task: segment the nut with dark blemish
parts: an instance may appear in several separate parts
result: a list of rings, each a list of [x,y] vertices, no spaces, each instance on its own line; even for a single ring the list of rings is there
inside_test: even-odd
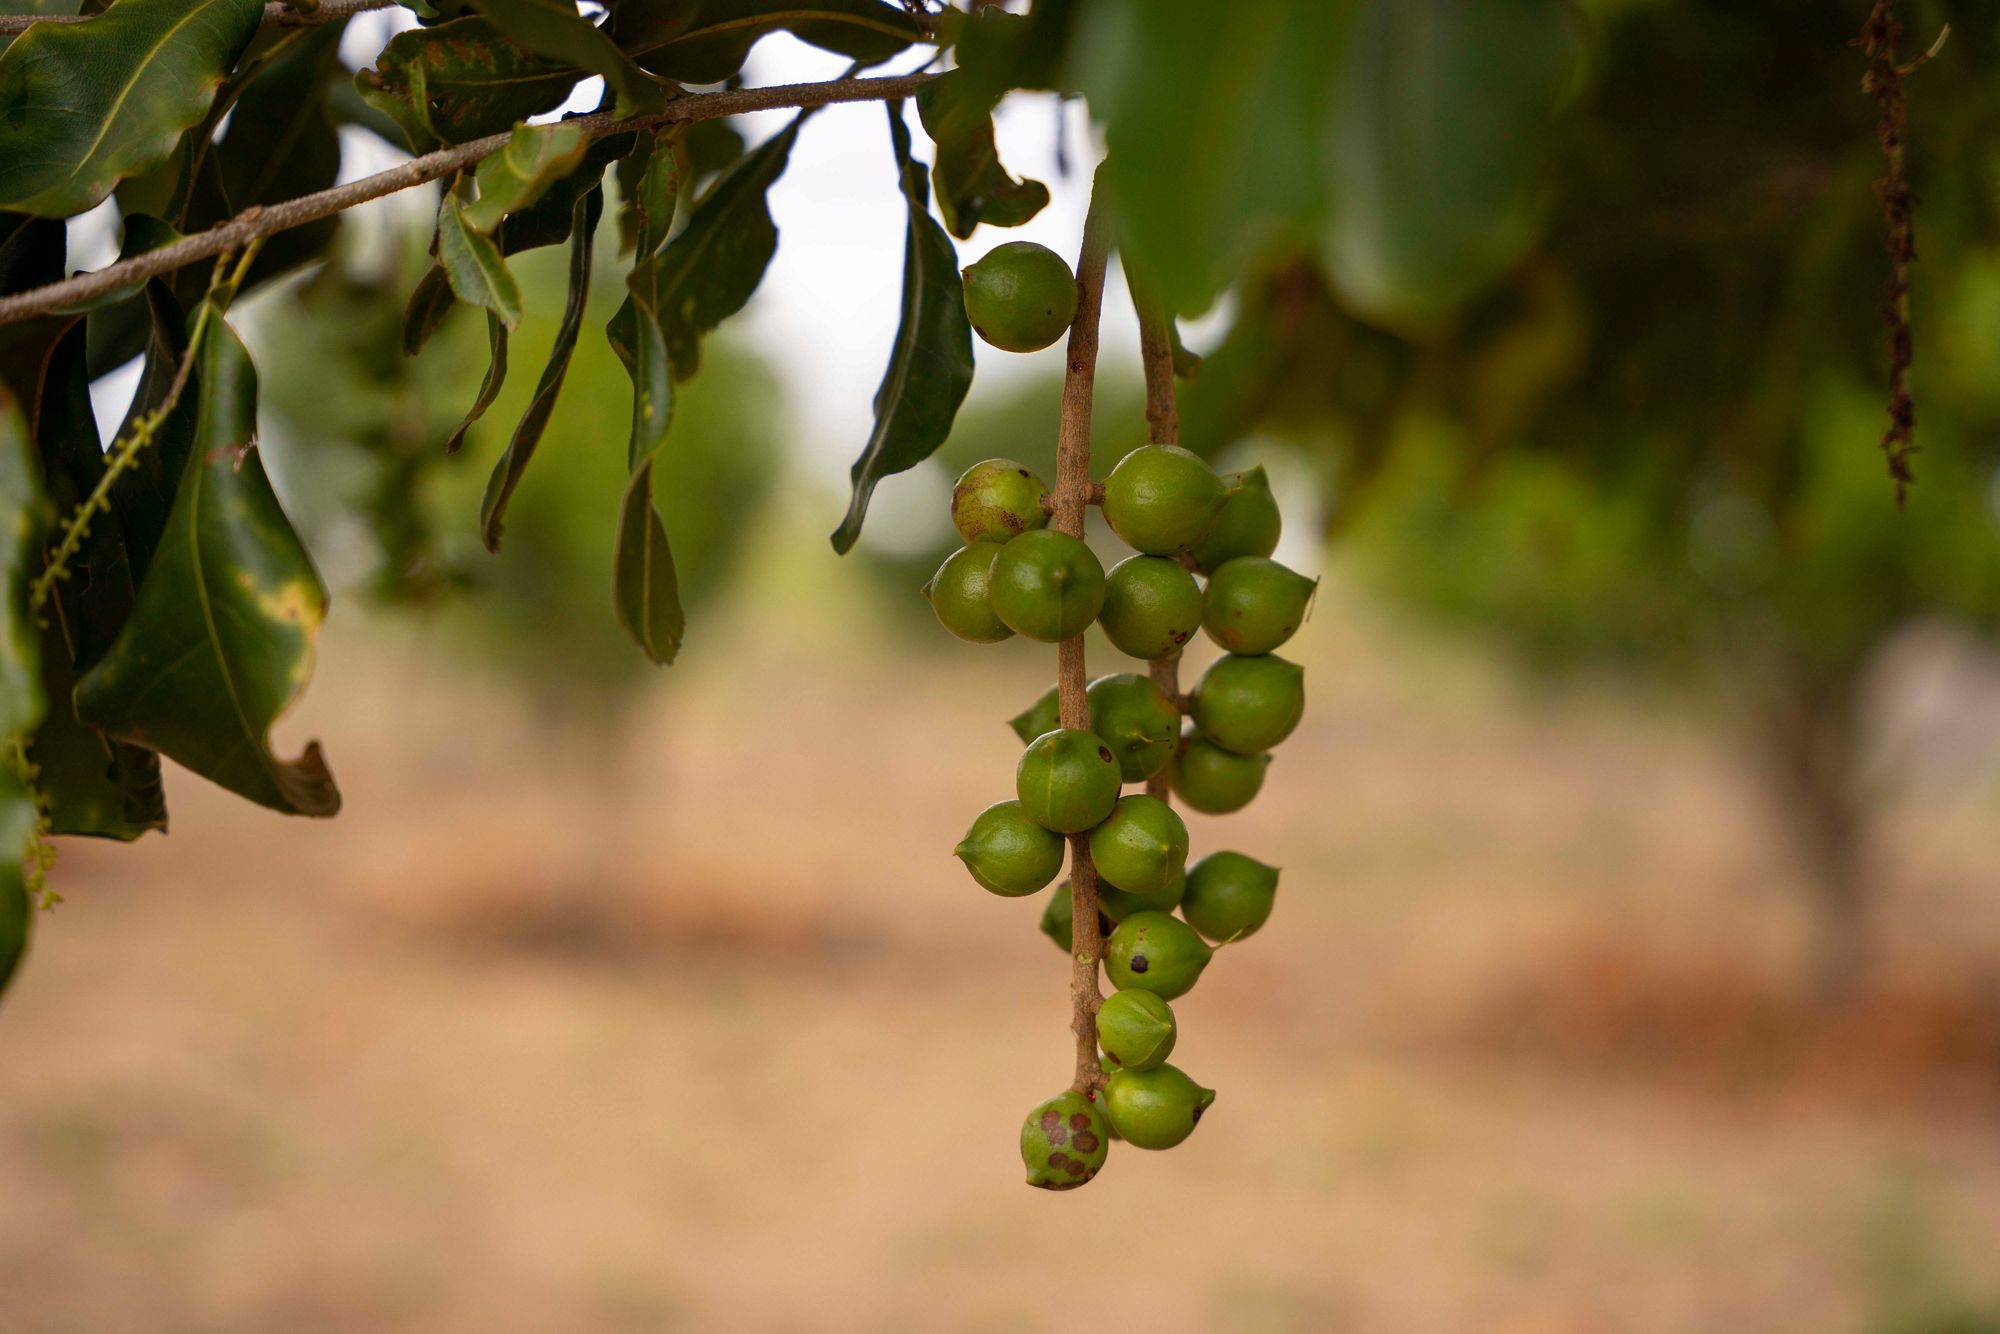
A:
[[[1107,1123],[1090,1095],[1067,1090],[1036,1108],[1025,1120],[1021,1135],[1021,1150],[1029,1184],[1044,1189],[1061,1190],[1074,1188],[1091,1180],[1105,1161],[1110,1135]]]

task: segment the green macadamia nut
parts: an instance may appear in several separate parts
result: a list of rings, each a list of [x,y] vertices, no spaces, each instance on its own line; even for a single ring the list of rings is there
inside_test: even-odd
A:
[[[965,312],[974,331],[989,344],[1011,352],[1032,352],[1048,346],[1060,339],[1075,318],[1077,303],[1076,280],[1066,261],[1046,247],[1032,242],[1015,241],[1001,244],[962,271]]]
[[[1191,550],[1198,573],[1211,574],[1227,561],[1246,556],[1269,557],[1276,548],[1282,531],[1282,519],[1263,467],[1225,475],[1226,499],[1214,526]]]
[[[1097,1016],[1099,1044],[1106,1058],[1120,1068],[1131,1070],[1149,1069],[1162,1063],[1171,1053],[1177,1039],[1177,1028],[1174,1014],[1167,1002],[1151,992],[1140,990],[1118,991],[1105,1000]]]
[[[1141,911],[1169,912],[1179,905],[1186,888],[1186,876],[1185,871],[1160,890],[1147,894],[1129,893],[1101,878],[1098,885],[1098,895],[1102,916],[1114,922]]]
[[[1049,517],[1041,501],[1047,489],[1041,479],[1024,465],[1009,459],[990,459],[971,466],[958,480],[953,491],[951,510],[954,526],[965,543],[1004,542],[1026,531],[1045,528]]]
[[[1108,743],[1119,761],[1124,782],[1142,782],[1161,770],[1172,759],[1180,719],[1178,710],[1159,685],[1147,677],[1129,673],[1104,676],[1092,682],[1086,690],[1086,702],[1092,730]]]
[[[1318,583],[1269,558],[1245,556],[1224,563],[1210,577],[1203,598],[1202,624],[1213,641],[1235,655],[1266,655],[1290,639],[1302,623]]]
[[[1005,801],[989,806],[976,817],[966,835],[954,850],[978,883],[991,892],[1006,897],[1023,897],[1047,886],[1061,870],[1065,849],[1062,837],[1029,820],[1018,801]]]
[[[1104,961],[1107,975],[1118,990],[1135,989],[1150,991],[1170,1001],[1191,989],[1210,960],[1214,951],[1184,922],[1163,912],[1143,911],[1129,915],[1119,922],[1106,944]]]
[[[1091,858],[1101,878],[1130,893],[1144,895],[1167,890],[1184,870],[1188,853],[1188,832],[1183,821],[1166,802],[1151,796],[1137,794],[1120,798],[1111,814],[1093,829],[1090,838]]]
[[[1014,632],[996,614],[990,600],[991,574],[1002,547],[991,543],[980,543],[957,550],[945,560],[923,590],[941,624],[955,636],[976,643],[995,643],[1011,637]]]
[[[1128,656],[1149,660],[1168,657],[1179,651],[1203,621],[1203,594],[1192,577],[1177,561],[1163,557],[1136,555],[1119,562],[1107,574],[1100,622],[1113,645]]]
[[[1139,1148],[1159,1150],[1171,1148],[1186,1140],[1215,1099],[1214,1091],[1201,1087],[1172,1064],[1162,1064],[1149,1069],[1120,1069],[1111,1075],[1103,1092],[1105,1115],[1123,1139]]]
[[[993,611],[1006,626],[1035,640],[1052,642],[1078,635],[1095,619],[1102,605],[1105,578],[1098,558],[1082,540],[1047,528],[1029,531],[1002,544],[992,564],[988,596]]]
[[[1057,833],[1079,833],[1092,828],[1109,816],[1117,804],[1121,782],[1119,764],[1106,743],[1091,732],[1060,728],[1036,738],[1023,753],[1017,768],[1017,797],[1029,820]]]
[[[1285,740],[1300,721],[1304,710],[1303,668],[1275,655],[1243,656],[1230,654],[1218,659],[1204,674],[1192,692],[1190,715],[1203,736],[1217,745],[1243,756],[1254,756]]]
[[[1087,1183],[1100,1171],[1107,1154],[1110,1135],[1100,1109],[1083,1095],[1068,1090],[1034,1108],[1024,1121],[1021,1134],[1021,1150],[1029,1185],[1044,1189],[1065,1191]]]
[[[1045,905],[1038,927],[1067,954],[1074,949],[1073,934],[1073,899],[1071,882],[1065,878],[1057,887]],[[1098,916],[1101,939],[1108,937],[1113,927],[1112,921],[1100,910]]]
[[[1053,685],[1024,711],[1009,720],[1009,726],[1024,744],[1031,742],[1037,737],[1060,726],[1059,690]]]
[[[1270,754],[1242,755],[1223,749],[1202,737],[1190,724],[1171,770],[1171,788],[1190,809],[1206,814],[1230,814],[1245,807],[1261,789],[1271,758]]]
[[[1204,856],[1187,869],[1187,887],[1179,909],[1187,922],[1212,943],[1220,944],[1249,937],[1267,921],[1272,911],[1280,870],[1234,851],[1221,851]]]
[[[1227,498],[1224,483],[1202,458],[1174,445],[1146,445],[1132,451],[1119,461],[1104,481],[1103,514],[1117,535],[1133,548],[1150,556],[1172,556],[1193,546],[1209,533]]]

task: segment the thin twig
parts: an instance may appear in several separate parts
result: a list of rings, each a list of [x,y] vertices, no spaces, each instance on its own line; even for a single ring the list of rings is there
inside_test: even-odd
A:
[[[239,250],[255,238],[268,236],[335,214],[362,203],[454,174],[507,146],[511,130],[432,152],[362,179],[275,204],[247,209],[231,220],[158,249],[58,282],[0,299],[0,326],[114,292],[125,286],[225,252]],[[659,112],[621,120],[606,112],[567,120],[588,139],[675,123],[694,122],[759,111],[908,97],[936,75],[920,74],[721,91],[677,98]]]
[[[1878,137],[1888,170],[1875,187],[1886,225],[1885,243],[1890,259],[1889,299],[1886,309],[1890,371],[1889,424],[1881,438],[1899,509],[1914,478],[1910,460],[1914,453],[1914,403],[1909,387],[1913,345],[1910,317],[1910,267],[1915,259],[1911,191],[1905,175],[1905,142],[1907,119],[1902,70],[1896,62],[1896,48],[1904,33],[1893,12],[1893,0],[1877,0],[1856,41],[1870,61],[1861,86],[1879,107]]]
[[[1146,395],[1146,411],[1149,441],[1154,444],[1178,444],[1178,426],[1171,328],[1159,295],[1152,285],[1133,275],[1131,265],[1126,263],[1126,276],[1138,316]],[[1178,675],[1179,651],[1149,662],[1149,677],[1179,710],[1180,693]],[[1146,782],[1148,794],[1163,801],[1171,802],[1170,766],[1164,766]],[[1178,748],[1179,736],[1174,736],[1174,745]]]
[[[1068,342],[1057,450],[1057,475],[1052,528],[1079,538],[1083,535],[1084,515],[1093,484],[1090,474],[1090,431],[1099,324],[1108,247],[1108,225],[1094,187],[1076,270],[1078,303]],[[1073,1090],[1090,1096],[1104,1082],[1097,1056],[1096,1012],[1103,1002],[1098,976],[1103,944],[1099,926],[1096,875],[1090,856],[1088,833],[1071,834],[1072,954],[1072,1030],[1077,1038]],[[1064,728],[1087,729],[1084,642],[1080,634],[1058,643],[1059,721]]]
[[[68,566],[81,545],[97,512],[109,513],[111,491],[118,478],[136,464],[140,454],[178,404],[186,387],[214,310],[225,305],[241,283],[262,242],[254,240],[232,271],[228,254],[219,258],[167,392],[159,403],[134,420],[131,430],[107,451],[106,466],[92,490],[62,526],[58,544],[31,585],[29,595],[29,611],[36,614],[46,604],[57,582],[68,577]]]
[[[397,7],[401,0],[325,0],[316,8],[308,10],[281,3],[265,4],[262,21],[265,26],[303,27],[330,24],[362,12]],[[0,15],[0,35],[21,33],[37,23],[67,25],[94,22],[100,15],[87,15]]]

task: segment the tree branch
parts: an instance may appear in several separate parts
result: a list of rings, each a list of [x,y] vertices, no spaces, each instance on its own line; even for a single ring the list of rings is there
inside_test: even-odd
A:
[[[66,280],[0,298],[0,326],[13,323],[91,299],[206,258],[243,248],[252,241],[336,214],[356,205],[448,176],[507,146],[510,130],[429,153],[374,175],[269,206],[249,208],[229,221],[160,248]],[[702,121],[751,112],[908,97],[936,75],[919,72],[903,76],[840,80],[698,94],[675,99],[660,112],[622,120],[600,113],[567,120],[589,139],[668,124]]]
[[[1086,505],[1094,488],[1090,474],[1090,432],[1100,313],[1108,247],[1108,225],[1094,184],[1076,272],[1078,303],[1067,346],[1067,367],[1062,397],[1052,528],[1082,538]],[[1077,1038],[1073,1090],[1089,1095],[1104,1082],[1097,1058],[1096,1012],[1103,1002],[1098,979],[1103,943],[1099,928],[1097,883],[1087,833],[1070,834],[1072,914],[1072,1030]],[[1058,643],[1059,722],[1064,728],[1087,729],[1084,642],[1080,634]]]
[[[1158,290],[1135,274],[1127,262],[1126,275],[1138,316],[1146,395],[1146,411],[1149,441],[1154,444],[1178,444],[1178,423],[1171,328]],[[1149,676],[1179,711],[1180,697],[1178,676],[1179,652],[1149,662]],[[1163,801],[1171,801],[1170,764],[1148,779],[1147,793]]]
[[[264,25],[291,27],[317,26],[337,22],[361,12],[397,7],[401,0],[325,0],[315,9],[302,9],[274,1],[265,5],[262,21]],[[74,24],[93,22],[99,15],[0,15],[0,35],[18,34],[39,23]]]

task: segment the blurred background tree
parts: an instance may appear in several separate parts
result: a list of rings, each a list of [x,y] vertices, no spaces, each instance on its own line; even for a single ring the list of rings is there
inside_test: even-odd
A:
[[[1920,478],[1900,514],[1879,452],[1886,378],[1883,229],[1869,190],[1884,168],[1850,42],[1865,5],[1605,2],[1591,5],[1590,68],[1557,126],[1536,188],[1537,238],[1455,313],[1438,309],[1424,281],[1348,280],[1332,250],[1268,257],[1227,337],[1187,396],[1187,443],[1209,452],[1252,434],[1281,439],[1326,460],[1331,518],[1372,588],[1435,621],[1503,645],[1538,674],[1594,669],[1698,690],[1736,741],[1791,836],[1813,897],[1815,985],[1829,998],[1849,993],[1865,976],[1870,814],[1883,794],[1867,770],[1866,681],[1886,646],[1915,623],[1940,620],[1989,639],[2000,627],[2000,397],[1988,360],[2000,314],[2000,203],[1991,188],[2000,100],[1983,71],[1995,53],[1995,15],[1979,6],[1917,5],[1902,17],[1923,44],[1950,22],[1951,40],[1911,78],[1910,158],[1920,236],[1915,309]],[[1483,202],[1469,190],[1429,205],[1470,212]]]

